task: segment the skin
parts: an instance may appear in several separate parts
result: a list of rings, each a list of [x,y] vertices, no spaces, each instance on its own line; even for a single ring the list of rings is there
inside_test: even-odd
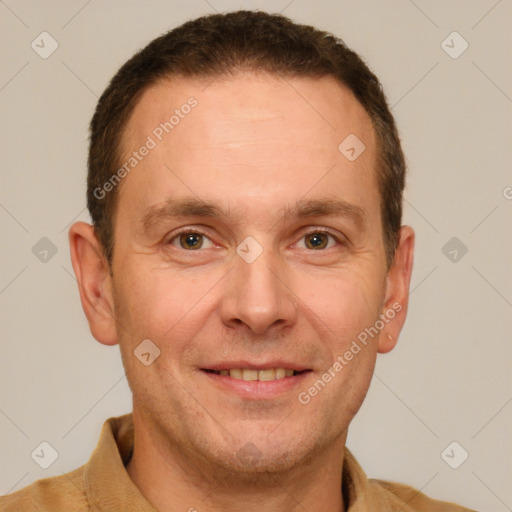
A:
[[[260,510],[263,502],[267,511],[314,510],[344,511],[341,489],[342,462],[348,426],[367,393],[378,352],[392,350],[405,321],[415,233],[403,225],[393,265],[387,269],[375,168],[376,140],[371,120],[351,93],[332,79],[286,79],[246,72],[234,77],[206,82],[195,79],[172,79],[153,86],[144,93],[129,120],[123,139],[124,157],[144,143],[148,135],[192,95],[199,103],[122,181],[115,223],[115,246],[111,272],[92,227],[79,221],[70,230],[72,261],[92,335],[106,346],[119,343],[133,398],[135,450],[127,472],[151,504],[160,511],[196,510]],[[299,363],[311,370],[297,386],[270,399],[244,398],[214,383],[201,369],[226,360],[243,359],[256,363],[280,358]],[[353,340],[396,303],[403,309],[306,405],[299,403],[297,393],[308,390],[350,347]],[[141,223],[148,209],[189,196],[226,208],[228,217],[159,217],[145,230]],[[283,216],[284,209],[300,200],[341,199],[364,212],[360,223],[348,215],[323,215],[300,218]],[[352,132],[367,148],[353,163],[342,155],[337,146]],[[153,363],[145,367],[134,355],[134,349],[148,338],[162,351]],[[258,242],[264,252],[249,264],[235,250],[248,235]],[[179,244],[178,228],[203,231],[202,248],[192,250]],[[320,235],[321,248],[313,248],[306,233],[327,232],[337,238]],[[242,448],[255,445],[253,461],[240,456]]]

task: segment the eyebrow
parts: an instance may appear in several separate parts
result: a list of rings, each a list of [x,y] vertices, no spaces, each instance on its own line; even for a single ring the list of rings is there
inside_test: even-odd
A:
[[[226,209],[219,205],[209,203],[194,197],[187,197],[176,199],[169,199],[163,203],[151,206],[146,211],[140,223],[141,230],[146,231],[161,221],[185,217],[218,218],[225,220],[230,218],[230,208]],[[345,217],[362,229],[366,226],[366,213],[362,208],[344,200],[328,198],[306,200],[302,198],[293,204],[285,207],[281,210],[281,217],[278,222],[283,222],[287,220],[305,218],[326,216]]]

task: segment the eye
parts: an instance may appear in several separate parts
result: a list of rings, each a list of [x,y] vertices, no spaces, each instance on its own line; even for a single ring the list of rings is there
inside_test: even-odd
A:
[[[197,250],[203,248],[205,249],[213,247],[213,242],[204,234],[200,232],[191,230],[185,230],[178,233],[169,239],[168,243],[176,247],[187,250]]]
[[[304,235],[301,240],[305,240],[305,248],[311,250],[321,250],[330,248],[338,242],[337,238],[333,235],[325,231],[320,231],[312,231]],[[329,242],[333,241],[333,243]]]

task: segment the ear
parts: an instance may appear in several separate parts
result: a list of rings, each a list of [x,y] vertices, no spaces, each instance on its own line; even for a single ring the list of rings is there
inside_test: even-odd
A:
[[[386,353],[392,350],[395,346],[405,321],[407,313],[408,303],[409,288],[413,264],[414,243],[415,237],[413,229],[408,226],[402,226],[400,230],[399,244],[396,250],[392,266],[389,270],[386,280],[386,289],[384,305],[382,313],[387,320],[384,327],[380,333],[378,347],[378,353]]]
[[[89,323],[90,330],[95,339],[104,345],[113,345],[117,344],[117,339],[114,304],[112,290],[112,281],[108,263],[103,253],[102,247],[96,236],[93,226],[83,222],[77,222],[72,225],[69,231],[69,240],[72,264],[78,284],[82,306]]]

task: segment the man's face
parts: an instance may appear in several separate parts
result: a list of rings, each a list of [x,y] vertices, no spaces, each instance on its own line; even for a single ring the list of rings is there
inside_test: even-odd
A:
[[[385,312],[386,267],[375,166],[376,141],[369,117],[351,93],[331,79],[283,79],[246,73],[236,78],[203,82],[183,79],[163,82],[146,91],[135,109],[124,136],[122,163],[150,137],[157,143],[122,182],[116,219],[112,285],[119,341],[128,378],[134,397],[134,414],[152,428],[163,452],[178,449],[214,465],[246,472],[288,468],[345,439],[347,426],[362,403],[370,382],[377,351],[378,336],[374,337],[313,396],[307,392],[350,348],[354,339]],[[252,378],[259,369],[300,369],[294,376],[265,382],[236,380],[237,371],[227,376],[213,371],[246,369],[245,378]],[[139,344],[147,338],[160,349],[160,356],[146,367],[133,353]],[[337,147],[351,133],[364,143],[365,151],[352,162]],[[155,131],[192,96],[198,100],[168,133]],[[186,201],[208,203],[224,213],[209,215],[209,207],[181,212],[171,208]],[[339,201],[340,209],[307,208],[327,201]],[[272,371],[260,375],[272,379]]]

